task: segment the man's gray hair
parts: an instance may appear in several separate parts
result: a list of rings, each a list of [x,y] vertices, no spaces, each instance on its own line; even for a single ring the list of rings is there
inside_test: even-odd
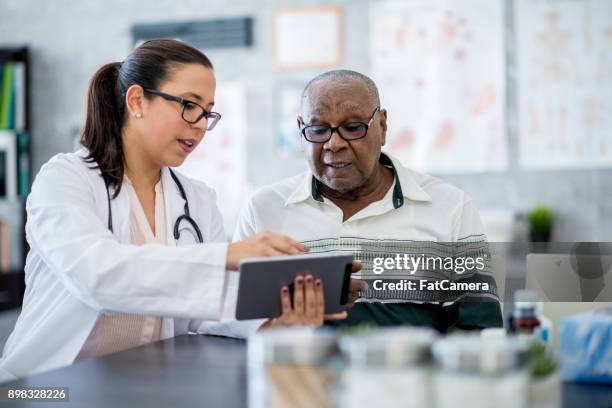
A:
[[[301,99],[301,105],[309,94],[310,88],[315,84],[322,81],[341,82],[349,80],[356,80],[366,85],[369,95],[378,107],[380,104],[380,99],[377,87],[372,79],[361,73],[350,70],[333,70],[322,73],[308,82],[303,91]]]

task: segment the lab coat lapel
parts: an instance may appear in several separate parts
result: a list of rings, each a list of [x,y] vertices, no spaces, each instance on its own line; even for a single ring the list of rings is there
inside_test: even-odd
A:
[[[163,167],[162,170],[162,186],[164,193],[164,200],[166,220],[166,227],[167,235],[166,242],[168,246],[174,246],[181,245],[174,238],[174,224],[177,218],[184,213],[184,209],[185,201],[182,197],[167,167]],[[163,318],[162,324],[161,339],[167,339],[175,336],[175,318]]]

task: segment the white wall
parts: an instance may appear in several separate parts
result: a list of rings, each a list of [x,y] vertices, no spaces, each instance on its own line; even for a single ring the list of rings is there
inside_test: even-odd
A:
[[[281,81],[306,81],[319,71],[283,73],[274,70],[272,59],[272,24],[274,11],[293,6],[333,3],[328,1],[256,1],[234,0],[230,2],[199,0],[122,1],[118,0],[96,1],[57,0],[50,2],[27,0],[1,0],[0,5],[0,46],[27,45],[32,49],[32,107],[34,155],[33,159],[35,170],[56,152],[73,150],[73,140],[82,125],[87,82],[98,67],[106,62],[122,60],[131,49],[130,27],[134,23],[194,20],[226,16],[254,16],[254,46],[250,48],[206,51],[215,65],[219,80],[243,80],[247,88],[248,180],[255,185],[265,184],[300,171],[305,165],[299,157],[280,158],[274,146],[276,115],[276,86]],[[510,133],[510,168],[506,173],[475,175],[439,175],[469,192],[481,209],[526,208],[540,202],[555,208],[558,218],[555,238],[562,241],[583,240],[612,240],[612,170],[597,170],[546,172],[525,172],[518,169],[516,151],[516,136]],[[344,8],[344,67],[369,73],[369,0],[333,1]]]

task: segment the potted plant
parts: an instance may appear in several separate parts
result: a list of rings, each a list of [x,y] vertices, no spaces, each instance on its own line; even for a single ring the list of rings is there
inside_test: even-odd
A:
[[[544,206],[539,206],[534,208],[527,213],[527,218],[530,229],[530,242],[549,242],[551,237],[553,222],[553,218],[552,211],[548,208]]]

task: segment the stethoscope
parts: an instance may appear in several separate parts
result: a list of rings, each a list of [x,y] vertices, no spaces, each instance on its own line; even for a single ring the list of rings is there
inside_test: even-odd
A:
[[[178,188],[179,192],[185,203],[184,208],[184,214],[178,217],[174,224],[173,235],[174,235],[174,239],[178,241],[180,237],[180,225],[182,221],[184,221],[191,225],[196,234],[199,243],[203,243],[203,237],[200,228],[190,215],[189,206],[185,191],[181,183],[175,174],[171,169],[168,169],[173,180]],[[108,229],[113,232],[112,222],[111,199],[107,183],[106,188],[108,203]]]

